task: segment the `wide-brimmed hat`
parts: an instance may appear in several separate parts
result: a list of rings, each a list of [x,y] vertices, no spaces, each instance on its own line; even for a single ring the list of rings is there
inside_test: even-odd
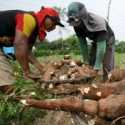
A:
[[[87,11],[84,4],[82,4],[78,2],[72,2],[68,7],[68,21],[67,21],[70,25],[75,26],[79,25],[81,18],[84,18],[84,21],[87,22]]]
[[[107,31],[106,24],[106,20],[102,17],[90,12],[88,12],[84,4],[79,2],[72,2],[68,7],[68,20],[69,24],[75,27],[76,26],[81,26],[78,24],[82,22],[88,31],[92,32],[103,31]]]

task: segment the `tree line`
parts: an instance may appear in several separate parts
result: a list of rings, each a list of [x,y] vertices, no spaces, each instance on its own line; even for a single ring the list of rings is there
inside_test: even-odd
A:
[[[72,36],[71,36],[65,39],[60,39],[62,38],[52,41],[51,42],[46,39],[45,41],[38,45],[36,50],[34,51],[36,52],[34,52],[37,57],[42,56],[58,55],[68,54],[73,53],[75,55],[79,55],[80,53],[80,48],[78,40],[76,36],[74,35]],[[125,53],[125,41],[120,41],[116,40],[115,45],[115,51],[119,53]],[[41,43],[38,41],[37,39],[38,43]],[[91,47],[89,44],[89,48]]]

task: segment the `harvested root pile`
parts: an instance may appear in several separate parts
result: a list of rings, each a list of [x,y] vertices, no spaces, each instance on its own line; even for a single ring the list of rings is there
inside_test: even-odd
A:
[[[90,95],[91,95],[93,99],[103,98],[110,94],[110,90],[111,92],[115,90],[110,89],[114,87],[108,87],[108,85],[103,85],[98,87],[95,85],[95,80],[96,82],[97,85],[97,81],[98,81],[98,84],[100,84],[103,82],[94,79],[101,77],[88,65],[83,64],[80,60],[73,60],[69,55],[65,55],[63,60],[47,63],[49,64],[43,64],[45,65],[44,68],[45,72],[44,72],[42,80],[39,81],[40,85],[41,83],[42,88],[44,88],[48,89],[51,94],[68,94],[80,92],[80,93],[84,93],[87,97],[88,99]],[[111,83],[116,81],[120,81],[124,79],[125,74],[125,70],[124,69],[120,70],[121,69],[116,69],[112,71],[109,77],[109,78],[108,82],[104,83]],[[100,95],[100,91],[103,91],[103,95],[102,96],[98,96],[96,95]],[[89,86],[89,89],[86,84],[88,83],[92,83],[93,84]],[[84,91],[80,88],[85,88],[85,92],[82,92]],[[119,86],[118,88],[120,89],[123,88]],[[86,91],[89,91],[89,93],[86,93]]]
[[[123,80],[125,77],[125,69],[114,69],[111,73],[111,75],[109,77],[109,81],[111,82]]]
[[[52,110],[61,110],[71,112],[82,112],[86,114],[97,116],[101,119],[100,125],[103,125],[102,121],[104,122],[108,120],[110,120],[109,124],[113,120],[125,115],[125,95],[124,97],[125,91],[125,82],[124,78],[125,70],[118,70],[118,69],[113,71],[110,77],[110,84],[109,82],[103,83],[99,82],[101,83],[96,84],[92,82],[92,84],[84,84],[88,82],[78,80],[80,81],[74,81],[78,83],[76,84],[72,84],[71,80],[73,80],[81,78],[89,77],[93,78],[97,75],[95,71],[89,66],[83,64],[79,61],[75,61],[70,58],[69,56],[65,56],[63,60],[56,62],[51,63],[46,65],[46,70],[43,76],[43,81],[41,81],[41,85],[44,81],[46,85],[48,82],[49,84],[49,90],[55,94],[68,94],[68,95],[68,97],[64,96],[60,99],[35,100],[33,99],[21,99],[21,102],[25,105],[38,108]],[[71,96],[69,94],[73,93],[74,91],[75,95],[77,92],[77,97]],[[70,80],[65,82],[64,83],[65,80]],[[83,84],[79,84],[80,82],[83,83]],[[78,97],[80,94],[80,98]],[[96,124],[99,125],[99,123]]]
[[[62,84],[61,88],[63,85],[68,87],[69,86],[72,84],[77,85],[73,83],[75,83],[79,84],[84,83],[91,82],[95,77],[97,75],[95,71],[88,65],[83,64],[80,60],[75,60],[71,59],[71,57],[67,55],[65,55],[63,60],[58,61],[49,63],[50,64],[45,64],[44,69],[45,71],[43,75],[42,80],[41,80],[38,82],[47,86],[48,84],[48,88],[52,89],[56,84],[56,87],[60,87],[57,85]],[[65,83],[67,84],[64,84]],[[59,88],[58,89],[59,91]]]
[[[62,80],[73,79],[83,77],[89,76],[88,77],[97,75],[95,73],[90,66],[83,64],[82,63],[80,60],[73,60],[69,57],[68,59],[68,55],[66,56],[65,56],[63,60],[57,62],[53,62],[49,64],[45,67],[46,72],[44,74],[43,79],[47,81],[50,80]]]
[[[125,115],[125,89],[124,91],[125,85],[125,80],[117,82],[116,82],[112,84],[104,84],[100,85],[100,84],[95,86],[89,85],[83,85],[83,87],[81,89],[82,98],[71,96],[58,99],[49,99],[43,100],[27,99],[21,99],[20,102],[27,106],[32,107],[43,109],[52,110],[59,110],[71,112],[81,112],[89,115],[96,116],[104,120],[110,120],[110,122],[115,119],[116,119]],[[119,125],[123,125],[125,124],[121,124]],[[100,125],[102,125],[101,123]],[[105,125],[107,125],[106,123]]]

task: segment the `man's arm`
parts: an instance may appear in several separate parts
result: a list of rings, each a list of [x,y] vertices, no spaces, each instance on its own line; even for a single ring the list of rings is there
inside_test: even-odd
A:
[[[36,27],[36,22],[35,18],[30,14],[26,13],[24,14],[17,14],[16,19],[16,31],[14,44],[15,48],[16,57],[20,64],[23,70],[24,74],[26,78],[31,78],[30,75],[30,71],[29,64],[30,60],[29,59],[29,55],[31,50],[28,48],[30,48],[30,44],[29,41],[31,38],[32,36],[34,39],[31,40],[34,41],[35,41],[36,36],[35,38],[34,35],[32,34]]]
[[[78,41],[79,39],[81,53],[83,58],[83,62],[86,64],[88,64],[89,60],[88,51],[88,47],[86,39],[84,37],[78,36]]]
[[[82,35],[82,32],[78,29],[80,28],[74,27],[75,32],[78,38],[80,45],[81,54],[83,58],[83,62],[87,64],[88,64],[89,60],[88,51],[88,47],[86,37],[85,37],[83,33]]]
[[[29,51],[28,46],[28,38],[18,30],[16,30],[15,39],[14,43],[15,51],[16,58],[20,64],[23,70],[24,76],[27,77],[30,72],[29,65],[29,60],[28,55]]]
[[[33,54],[32,51],[32,45],[30,45],[29,49],[29,53],[28,57],[31,64],[32,64],[39,70],[42,75],[43,72],[43,66],[42,65]]]

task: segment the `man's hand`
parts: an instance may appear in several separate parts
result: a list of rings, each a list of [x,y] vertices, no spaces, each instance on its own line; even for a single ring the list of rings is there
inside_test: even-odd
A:
[[[24,75],[24,79],[29,80],[36,80],[41,78],[41,76],[37,74],[31,73],[27,73],[25,74]]]
[[[41,64],[40,63],[34,56],[32,53],[29,53],[29,61],[39,70],[41,75],[44,75],[42,74],[46,71],[44,71],[44,66]]]
[[[39,70],[41,75],[43,75],[45,72],[44,68],[42,64],[39,64],[38,67]]]

